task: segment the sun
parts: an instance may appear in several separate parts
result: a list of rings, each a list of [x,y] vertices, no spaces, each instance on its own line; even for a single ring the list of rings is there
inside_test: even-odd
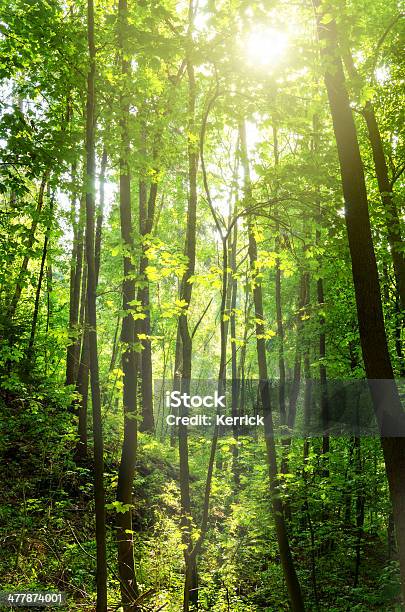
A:
[[[269,67],[278,63],[285,53],[288,47],[288,36],[285,32],[269,28],[252,31],[242,42],[245,55],[249,64],[260,67]]]

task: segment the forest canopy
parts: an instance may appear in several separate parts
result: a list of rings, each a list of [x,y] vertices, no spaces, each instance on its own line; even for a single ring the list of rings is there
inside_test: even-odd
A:
[[[212,610],[216,612],[402,610],[405,599],[405,514],[404,313],[405,303],[403,87],[403,13],[397,0],[150,0],[0,0],[0,428],[1,432],[0,573],[3,592],[64,593],[61,609],[136,612]]]

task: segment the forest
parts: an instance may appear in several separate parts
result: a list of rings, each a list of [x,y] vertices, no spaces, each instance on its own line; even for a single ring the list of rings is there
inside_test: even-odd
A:
[[[46,600],[14,599],[13,593],[63,593],[53,606],[63,610],[110,612],[400,611],[405,609],[405,411],[404,311],[405,307],[404,189],[404,13],[399,0],[0,0],[0,586],[0,609],[40,610]]]

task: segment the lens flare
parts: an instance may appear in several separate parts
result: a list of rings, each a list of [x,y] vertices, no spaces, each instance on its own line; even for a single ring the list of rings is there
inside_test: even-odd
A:
[[[248,63],[255,66],[266,67],[277,64],[281,59],[285,53],[288,47],[288,38],[287,33],[270,28],[252,32],[247,36],[243,43],[245,53]]]

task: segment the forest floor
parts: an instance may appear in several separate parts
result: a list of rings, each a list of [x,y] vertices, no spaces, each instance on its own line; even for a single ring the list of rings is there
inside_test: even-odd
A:
[[[2,481],[0,504],[0,579],[3,590],[49,590],[67,592],[68,604],[58,609],[95,611],[95,557],[93,479],[93,466],[91,458],[78,465],[73,460],[75,436],[72,430],[72,414],[43,396],[41,390],[33,389],[22,397],[15,394],[3,392],[1,405],[2,441],[0,471]],[[144,589],[153,589],[153,599],[145,609],[155,611],[166,601],[165,611],[181,611],[183,558],[179,528],[178,487],[178,468],[175,451],[146,436],[140,445],[134,488],[134,530],[137,540],[137,563]],[[361,586],[352,587],[352,569],[349,557],[343,559],[341,538],[353,539],[353,534],[348,533],[331,538],[328,550],[318,551],[318,571],[323,578],[318,586],[321,601],[328,602],[317,607],[309,602],[307,610],[350,611],[365,612],[375,610],[394,612],[401,610],[396,602],[399,594],[395,560],[389,565],[379,535],[366,534],[363,540]],[[266,580],[274,581],[274,562],[279,566],[278,556],[265,558],[261,550],[254,547],[252,536],[239,524],[238,531],[253,542],[248,555],[255,555],[252,567],[260,568],[261,575],[255,575],[246,568],[246,575],[241,577],[238,589],[241,597],[237,606],[228,610],[280,612],[289,609],[282,603],[269,605]],[[105,471],[107,522],[107,546],[111,610],[117,610],[120,598],[116,566],[115,519],[116,514],[115,497],[118,469],[117,450],[106,444]],[[227,538],[224,509],[218,506],[212,510],[217,533],[208,544],[211,550],[216,548],[215,538]],[[309,566],[310,560],[298,539],[294,545],[300,565]],[[213,602],[208,595],[201,609],[222,612],[224,605]],[[376,580],[383,578],[376,594]],[[199,476],[191,473],[191,481],[196,482]]]

